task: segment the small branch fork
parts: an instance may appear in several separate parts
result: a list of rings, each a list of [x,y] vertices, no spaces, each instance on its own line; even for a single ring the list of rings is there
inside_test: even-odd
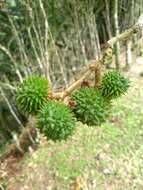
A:
[[[95,82],[96,80],[95,88],[99,88],[101,83],[102,75],[102,67],[106,65],[106,61],[110,59],[112,59],[113,55],[113,48],[112,50],[113,45],[117,42],[123,41],[127,41],[131,36],[132,35],[137,33],[143,29],[143,13],[139,18],[137,23],[133,26],[130,28],[126,30],[122,33],[115,37],[114,37],[107,41],[105,51],[104,51],[101,59],[97,60],[93,60],[91,64],[88,65],[90,66],[86,69],[85,73],[83,73],[81,78],[76,81],[68,87],[62,92],[51,92],[51,95],[53,99],[57,99],[62,100],[64,101],[71,93],[81,85],[84,80],[91,76],[92,72],[95,72]]]

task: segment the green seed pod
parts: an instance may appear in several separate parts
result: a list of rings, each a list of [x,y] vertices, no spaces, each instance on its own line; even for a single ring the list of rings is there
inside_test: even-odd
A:
[[[70,136],[72,135],[75,129],[76,121],[72,112],[71,111],[64,103],[60,102],[52,101],[50,101],[46,103],[39,112],[37,116],[37,126],[40,130],[47,138],[47,139],[56,140],[65,140]]]
[[[117,71],[111,71],[107,73],[103,76],[101,84],[101,92],[104,97],[111,99],[113,99],[121,96],[121,95],[126,93],[129,87],[129,82],[128,78],[127,78],[123,76]]]
[[[22,112],[30,114],[36,114],[38,111],[43,105],[47,100],[48,92],[49,88],[47,79],[37,76],[33,76],[26,79],[21,83],[17,89],[16,94],[16,100],[18,107]]]
[[[108,116],[109,116],[111,105],[110,101],[103,97],[99,91],[94,89],[95,88],[81,88],[80,90],[75,92],[72,96],[71,99],[76,102],[76,106],[73,109],[73,111],[78,120],[83,122],[90,126],[102,125],[100,124],[104,122],[105,122]]]

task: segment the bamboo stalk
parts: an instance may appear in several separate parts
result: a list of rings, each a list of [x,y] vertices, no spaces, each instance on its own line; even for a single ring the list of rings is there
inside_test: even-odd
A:
[[[114,0],[114,24],[115,36],[118,36],[119,34],[119,30],[118,15],[118,0]],[[119,59],[120,50],[120,46],[119,41],[117,41],[114,46],[115,48],[115,61],[116,69],[119,70],[120,68],[120,64],[119,66],[120,59],[119,61],[120,57]]]
[[[23,80],[22,74],[21,73],[16,64],[16,62],[14,58],[10,52],[7,48],[0,44],[0,50],[2,51],[9,57],[15,68],[15,70],[20,82],[24,81]]]

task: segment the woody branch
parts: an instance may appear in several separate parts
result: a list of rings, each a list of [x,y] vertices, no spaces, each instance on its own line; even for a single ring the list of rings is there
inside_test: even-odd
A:
[[[101,80],[101,69],[105,64],[107,59],[111,58],[112,60],[112,48],[115,43],[119,41],[127,41],[131,36],[132,35],[137,33],[143,29],[143,14],[141,14],[141,15],[138,20],[138,21],[135,25],[130,28],[126,30],[122,33],[115,37],[114,37],[107,41],[107,45],[102,57],[100,60],[93,60],[91,64],[89,64],[89,66],[86,70],[84,74],[83,74],[81,78],[76,81],[64,90],[63,92],[53,93],[53,97],[63,100],[68,96],[76,89],[81,85],[81,83],[91,75],[93,71],[96,73],[96,83],[95,87],[99,88]]]

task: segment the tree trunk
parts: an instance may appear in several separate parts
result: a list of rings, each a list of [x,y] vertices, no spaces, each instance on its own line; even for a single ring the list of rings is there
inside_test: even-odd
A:
[[[133,36],[131,40],[130,38],[130,40],[126,42],[126,63],[125,67],[127,68],[131,66],[132,62],[132,54],[131,47],[132,49],[132,44],[135,40],[135,36]],[[129,17],[130,15],[129,21],[129,25],[133,25],[135,22],[134,18],[135,20],[135,12],[134,14],[135,10],[135,1],[133,0],[131,0],[130,5],[130,13]]]
[[[132,41],[130,39],[126,44],[126,66],[127,68],[131,66],[132,62],[132,53],[131,49],[132,45]]]
[[[118,36],[119,35],[119,31],[118,16],[118,0],[115,0],[114,3],[114,22],[115,36]],[[120,67],[119,64],[119,60],[120,62],[119,58],[120,50],[120,46],[119,42],[116,42],[115,47],[115,62],[116,68],[118,71]]]
[[[105,0],[105,7],[106,11],[103,13],[105,21],[108,34],[108,38],[111,39],[112,37],[112,30],[110,29],[112,29],[110,17],[110,10],[109,3],[111,3],[107,0]]]

